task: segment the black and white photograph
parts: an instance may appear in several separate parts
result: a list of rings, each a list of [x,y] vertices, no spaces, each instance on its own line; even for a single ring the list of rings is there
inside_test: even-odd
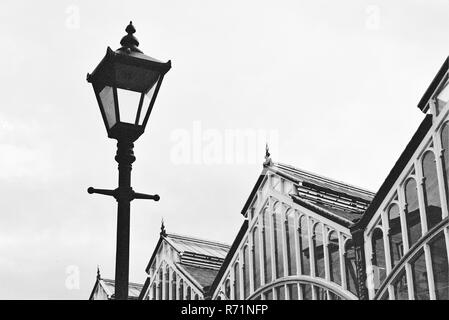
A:
[[[333,305],[353,300],[449,300],[449,0],[290,0],[272,1],[236,0],[59,1],[1,0],[0,5],[1,72],[0,147],[0,300],[113,300],[141,300],[150,308],[163,305],[180,319],[184,317],[213,318],[220,316],[263,317],[281,300],[302,300],[289,306],[296,308],[308,300],[340,300]],[[160,300],[178,300],[172,305]]]

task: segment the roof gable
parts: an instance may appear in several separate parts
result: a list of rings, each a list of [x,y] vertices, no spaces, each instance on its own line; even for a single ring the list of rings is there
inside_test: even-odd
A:
[[[100,295],[104,295],[107,300],[115,299],[115,281],[110,279],[97,278],[97,280],[95,284],[91,294],[89,300],[93,299],[94,295],[100,293]],[[143,285],[135,283],[130,282],[128,288],[128,300],[134,300],[138,298],[143,287]]]
[[[290,196],[295,203],[305,206],[309,209],[317,213],[346,226],[352,225],[353,222],[359,220],[368,207],[374,197],[375,193],[362,188],[358,187],[319,175],[288,165],[270,161],[269,163],[265,164],[261,174],[258,179],[244,207],[241,212],[243,216],[246,214],[257,192],[261,187],[266,176],[271,173],[275,174],[293,183],[297,192],[290,194],[285,195]]]
[[[149,274],[149,270],[155,259],[160,247],[164,242],[171,246],[179,255],[181,263],[193,265],[193,266],[214,268],[218,269],[226,256],[230,246],[219,242],[211,241],[198,238],[169,233],[162,233],[145,270]]]

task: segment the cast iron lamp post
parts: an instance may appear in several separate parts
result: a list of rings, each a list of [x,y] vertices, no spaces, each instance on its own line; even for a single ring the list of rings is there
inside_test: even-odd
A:
[[[145,55],[138,49],[139,41],[134,37],[135,29],[131,21],[126,29],[127,35],[123,37],[120,43],[122,47],[115,51],[108,47],[106,55],[92,73],[87,75],[87,81],[92,83],[103,120],[107,131],[108,137],[117,140],[117,152],[115,159],[118,163],[119,174],[118,187],[114,190],[88,188],[88,193],[95,193],[112,196],[118,201],[115,288],[115,299],[124,300],[128,299],[129,268],[130,202],[135,199],[148,199],[159,201],[159,195],[150,195],[134,192],[131,186],[131,176],[132,164],[135,160],[133,149],[135,141],[143,134],[163,79],[171,67],[171,62],[164,63]]]

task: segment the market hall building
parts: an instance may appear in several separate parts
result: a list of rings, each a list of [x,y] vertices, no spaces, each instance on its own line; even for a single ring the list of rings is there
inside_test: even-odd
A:
[[[147,268],[147,279],[140,293],[139,299],[167,299],[308,300],[352,300],[449,299],[449,226],[448,222],[449,182],[449,57],[444,63],[417,106],[424,114],[424,119],[379,189],[376,193],[283,164],[272,161],[268,152],[260,176],[242,210],[243,223],[231,247],[187,237],[182,237],[187,243],[192,240],[196,245],[183,247],[171,243],[170,236],[163,232]],[[196,274],[185,270],[185,262],[190,263]],[[202,245],[210,247],[203,251]]]

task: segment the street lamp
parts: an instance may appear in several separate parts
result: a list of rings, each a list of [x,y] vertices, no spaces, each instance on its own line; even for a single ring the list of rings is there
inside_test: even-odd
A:
[[[138,48],[140,42],[134,37],[135,29],[131,21],[126,29],[127,35],[123,37],[120,43],[121,47],[115,51],[108,47],[106,55],[92,73],[87,75],[87,81],[92,84],[106,129],[109,138],[117,140],[117,152],[115,159],[118,163],[119,177],[118,188],[114,190],[88,188],[88,194],[96,193],[115,197],[118,203],[117,234],[115,289],[115,299],[124,300],[128,299],[129,266],[130,202],[135,199],[148,199],[159,201],[159,195],[150,195],[134,192],[131,186],[131,177],[132,163],[136,160],[133,151],[134,143],[143,133],[145,129],[164,76],[171,69],[171,62],[164,63],[146,55]]]

